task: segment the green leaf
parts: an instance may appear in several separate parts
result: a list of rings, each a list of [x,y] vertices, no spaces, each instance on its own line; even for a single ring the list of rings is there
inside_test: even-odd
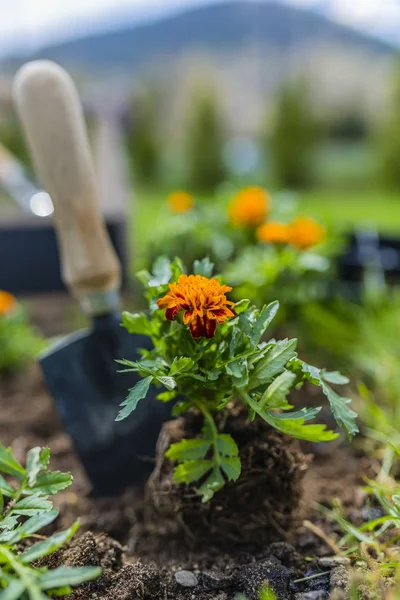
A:
[[[185,439],[170,446],[165,455],[171,461],[179,461],[202,459],[204,459],[211,446],[211,440],[206,440],[201,438],[199,439]]]
[[[169,376],[157,376],[157,380],[163,385],[170,391],[172,391],[177,386],[176,382],[174,378]]]
[[[177,394],[177,392],[175,391],[165,391],[167,392],[163,392],[157,395],[157,399],[162,402],[167,403],[171,401],[176,398]]]
[[[47,498],[47,496],[43,496],[39,494],[33,494],[35,495],[28,496],[18,501],[13,507],[11,512],[14,514],[17,514],[25,516],[32,516],[42,512],[51,510],[53,504]]]
[[[0,592],[0,600],[19,600],[23,597],[22,595],[26,588],[25,586],[25,582],[21,580],[13,580],[8,584],[6,589]],[[1,572],[0,575],[1,578]]]
[[[172,276],[171,263],[169,259],[165,256],[159,256],[156,260],[153,266],[152,275],[151,279],[147,282],[149,287],[156,287],[167,284],[170,282]]]
[[[174,478],[177,483],[184,483],[189,484],[199,480],[209,471],[213,468],[213,462],[209,460],[189,460],[177,466],[174,471]]]
[[[267,353],[260,361],[256,363],[254,371],[251,373],[249,389],[251,390],[265,384],[270,382],[274,377],[282,372],[287,362],[293,358],[296,354],[295,349],[296,351],[297,339],[286,340],[281,340],[271,345]]]
[[[25,492],[37,494],[38,493],[46,495],[53,495],[65,489],[71,485],[73,479],[71,473],[67,472],[53,471],[46,471],[39,474],[36,479],[36,483]]]
[[[5,496],[13,498],[15,494],[16,493],[14,489],[10,486],[4,478],[0,475],[0,492]]]
[[[234,309],[237,315],[239,315],[247,310],[249,306],[250,302],[250,300],[248,299],[243,299],[236,303],[235,304]]]
[[[287,404],[286,399],[287,394],[289,393],[296,379],[296,375],[289,371],[285,370],[269,385],[263,394],[259,402],[259,406],[262,408],[266,407],[271,408],[278,408]]]
[[[196,275],[200,275],[208,278],[212,277],[214,266],[214,265],[207,256],[201,260],[195,260],[193,266],[193,273]]]
[[[178,358],[176,356],[170,368],[170,374],[171,376],[184,373],[190,371],[194,365],[194,361],[191,358],[183,357]]]
[[[50,450],[47,446],[46,448],[35,447],[30,450],[27,455],[26,469],[27,473],[27,483],[28,487],[32,487],[36,482],[37,477],[40,472],[41,471],[47,468],[50,460]]]
[[[225,481],[220,469],[215,466],[209,476],[206,480],[197,490],[198,494],[202,496],[202,502],[205,503],[209,501],[214,495],[218,491],[225,485]]]
[[[268,305],[264,305],[256,321],[253,326],[253,329],[250,340],[251,340],[251,346],[254,347],[260,342],[262,336],[274,318],[279,308],[279,301],[274,301]]]
[[[351,398],[342,397],[340,396],[322,381],[322,388],[323,392],[328,398],[331,408],[333,414],[337,423],[345,428],[349,436],[352,437],[359,431],[356,421],[357,413],[348,406],[351,402]]]
[[[321,373],[321,377],[327,382],[333,384],[340,385],[344,385],[348,384],[350,380],[345,376],[342,375],[339,371],[329,372],[322,370]]]
[[[44,540],[37,543],[26,550],[20,555],[20,559],[25,565],[51,554],[60,548],[74,536],[79,527],[79,521],[76,521],[71,527],[64,531],[55,534]]]
[[[217,439],[217,446],[218,450],[222,456],[229,457],[234,457],[238,456],[239,451],[236,443],[233,439],[229,434],[218,434]]]
[[[142,313],[131,313],[125,310],[122,314],[122,326],[131,334],[138,334],[150,336],[154,333],[153,323],[147,318],[146,314]]]
[[[290,414],[281,415],[267,411],[264,417],[268,423],[280,431],[295,438],[306,440],[312,442],[332,441],[338,437],[338,434],[332,431],[326,429],[326,425],[322,424],[309,424],[305,425],[305,418],[290,418]]]
[[[75,586],[97,578],[101,575],[101,568],[92,566],[76,567],[61,566],[49,571],[40,577],[38,580],[40,587],[44,590],[54,589],[66,586]]]
[[[136,409],[137,405],[140,400],[145,398],[149,390],[151,384],[153,380],[153,376],[149,376],[139,381],[130,391],[127,398],[121,405],[123,408],[116,417],[116,421],[121,421],[127,417]]]
[[[25,477],[26,473],[25,469],[22,466],[15,458],[12,454],[11,449],[6,449],[0,442],[0,472],[10,475],[17,478],[17,479],[21,480]]]
[[[240,460],[238,456],[234,456],[232,457],[222,457],[220,463],[222,469],[229,481],[236,481],[240,475],[241,471],[241,464]]]
[[[46,512],[40,513],[30,518],[26,521],[15,531],[10,543],[14,544],[30,536],[40,530],[54,521],[57,517],[59,512],[57,509],[53,509]]]

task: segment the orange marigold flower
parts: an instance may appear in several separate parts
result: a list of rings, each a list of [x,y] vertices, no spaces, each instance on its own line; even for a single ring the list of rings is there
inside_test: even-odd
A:
[[[265,223],[258,228],[256,232],[257,237],[260,241],[264,242],[273,243],[279,243],[283,244],[289,242],[290,232],[290,226],[286,224],[275,221],[270,221]]]
[[[232,224],[239,226],[257,227],[265,220],[269,212],[270,200],[269,194],[263,189],[259,187],[248,187],[238,192],[231,202],[229,209],[229,217]]]
[[[17,301],[16,303],[16,298],[11,294],[5,291],[0,290],[0,316],[10,312],[14,310],[16,307]]]
[[[184,191],[175,191],[169,195],[167,201],[169,206],[172,211],[179,213],[184,213],[190,211],[194,206],[194,200],[192,196],[188,192]]]
[[[293,221],[290,227],[290,243],[297,248],[301,250],[305,250],[314,246],[323,241],[326,236],[326,231],[324,227],[313,219],[309,217],[299,217]]]
[[[231,287],[221,284],[214,278],[210,279],[200,275],[180,275],[178,281],[169,285],[169,292],[156,302],[160,309],[166,309],[166,318],[171,321],[175,319],[180,310],[184,311],[183,323],[189,325],[191,334],[193,338],[205,337],[210,338],[214,337],[217,325],[237,315],[231,306],[235,304],[228,300],[225,294],[231,291]]]

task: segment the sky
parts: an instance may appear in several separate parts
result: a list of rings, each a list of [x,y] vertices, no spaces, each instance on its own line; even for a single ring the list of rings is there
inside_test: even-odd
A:
[[[133,21],[153,19],[173,11],[177,11],[194,6],[200,6],[225,0],[0,0],[0,53],[24,47],[31,50],[50,41],[55,41],[78,35],[89,29],[100,29],[126,15]],[[400,0],[280,0],[296,5],[321,11],[338,21],[356,27],[400,44]]]

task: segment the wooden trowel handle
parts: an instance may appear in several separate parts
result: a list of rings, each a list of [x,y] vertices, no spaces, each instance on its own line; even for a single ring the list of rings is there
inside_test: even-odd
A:
[[[84,120],[82,107],[74,83],[66,71],[51,61],[39,60],[25,64],[16,74],[14,82],[14,98],[32,154],[35,167],[43,185],[52,198],[55,210],[55,220],[61,253],[63,279],[73,293],[81,302],[86,312],[92,315],[106,313],[117,308],[121,276],[119,261],[109,239],[99,208],[99,200],[94,167]]]

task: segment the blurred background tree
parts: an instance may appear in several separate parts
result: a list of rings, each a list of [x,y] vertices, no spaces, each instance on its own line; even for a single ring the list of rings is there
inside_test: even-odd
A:
[[[13,110],[9,110],[1,115],[0,124],[0,139],[2,144],[30,171],[32,169],[30,156],[25,142],[20,124]]]
[[[376,139],[379,156],[379,172],[382,185],[388,188],[400,189],[400,59],[394,68],[392,84],[392,88],[389,108],[380,124],[376,135]]]
[[[160,140],[158,124],[159,108],[157,100],[157,91],[150,87],[134,94],[131,105],[131,112],[128,116],[128,121],[126,129],[126,142],[129,165],[134,178],[139,184],[152,185],[156,185],[160,174],[160,165],[161,161],[160,150],[161,145]]]
[[[226,134],[222,115],[217,96],[215,92],[209,89],[196,96],[193,96],[186,132],[186,140],[185,147],[188,185],[191,190],[202,192],[212,192],[227,177],[227,170],[223,160],[223,151]]]
[[[318,128],[316,119],[312,113],[312,109],[307,87],[304,81],[283,83],[278,95],[276,113],[270,133],[265,135],[265,143],[269,151],[275,176],[279,185],[288,188],[304,188],[310,185],[313,179],[312,160],[312,154],[318,139]]]

